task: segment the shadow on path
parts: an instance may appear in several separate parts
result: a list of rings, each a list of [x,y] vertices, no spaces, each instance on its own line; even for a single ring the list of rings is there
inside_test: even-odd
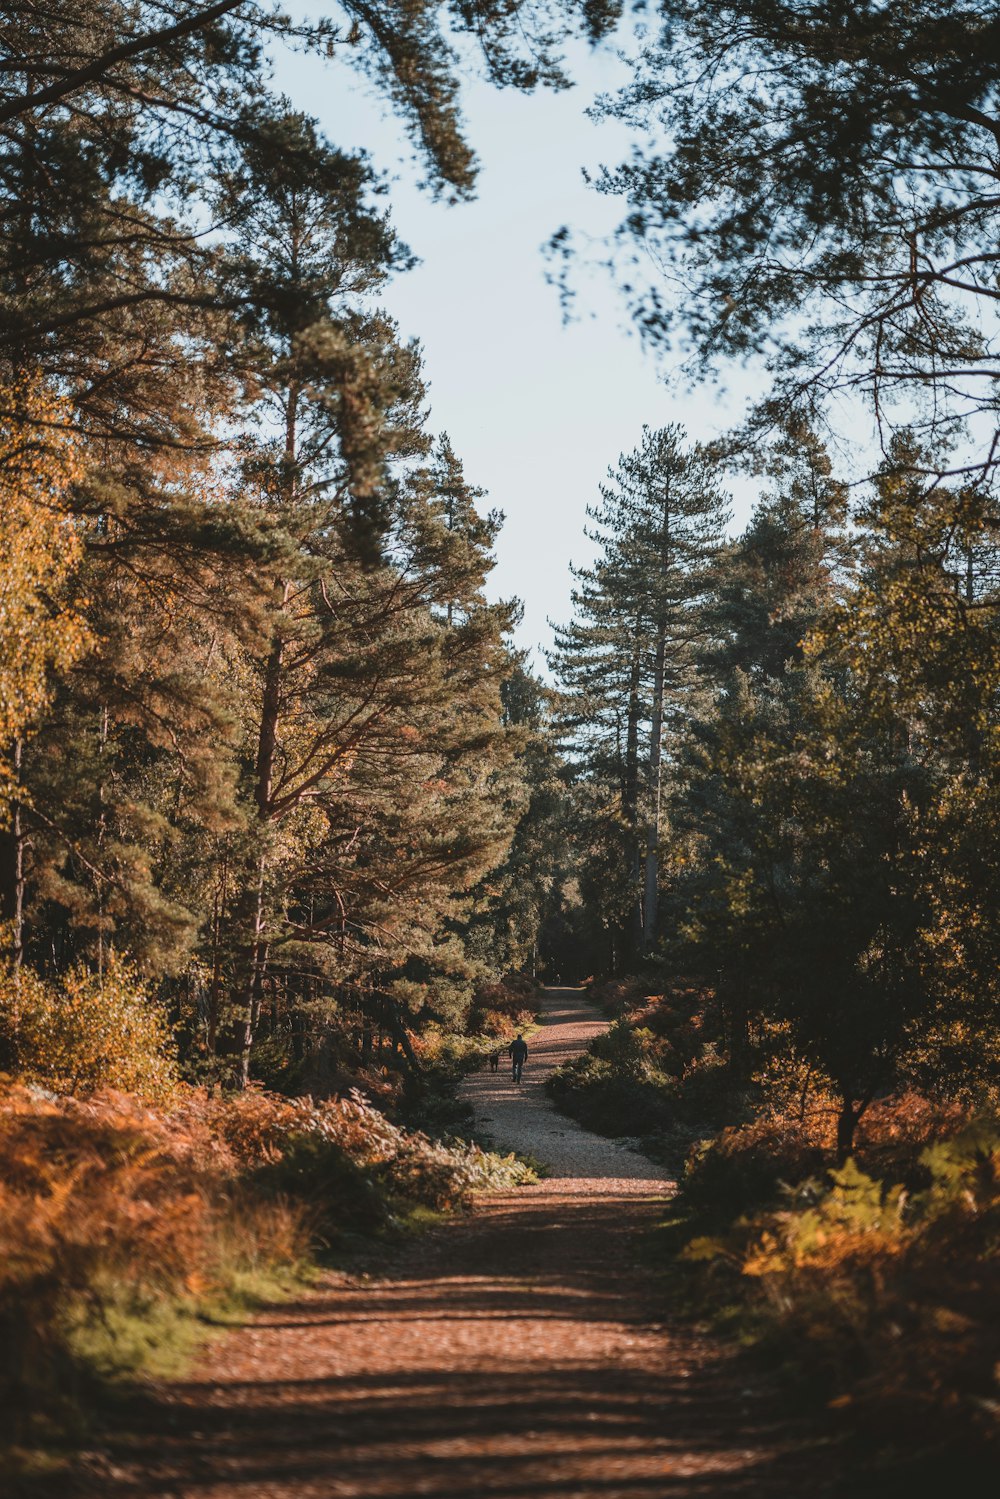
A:
[[[473,1213],[411,1245],[385,1279],[344,1284],[331,1278],[315,1295],[275,1308],[210,1350],[194,1378],[150,1394],[132,1426],[95,1469],[93,1491],[109,1499],[232,1499],[407,1498],[414,1496],[562,1499],[750,1499],[801,1499],[818,1488],[804,1453],[770,1396],[747,1388],[735,1362],[694,1336],[659,1326],[647,1301],[649,1274],[634,1263],[639,1235],[656,1220],[667,1184],[652,1163],[553,1116],[539,1081],[544,1070],[581,1043],[578,1029],[603,1025],[573,994],[550,993],[552,1025],[532,1046],[533,1084],[513,1097],[495,1079],[473,1080],[477,1107],[499,1112],[510,1126],[536,1132],[556,1119],[561,1129],[558,1175],[518,1194],[482,1197]]]

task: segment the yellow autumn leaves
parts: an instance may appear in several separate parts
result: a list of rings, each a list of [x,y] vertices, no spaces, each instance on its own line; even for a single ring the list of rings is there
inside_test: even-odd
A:
[[[11,747],[30,727],[46,700],[50,669],[68,666],[84,649],[88,638],[82,617],[65,592],[82,550],[81,532],[66,508],[66,496],[80,472],[76,444],[68,423],[68,407],[37,375],[21,374],[0,385],[0,747],[0,819],[5,818],[13,782]]]
[[[64,1093],[90,1093],[108,1088],[133,1093],[145,1101],[166,1102],[174,1094],[178,1076],[170,1031],[161,1009],[151,1004],[142,978],[130,964],[111,955],[99,974],[78,963],[55,980],[46,980],[27,967],[0,971],[0,1031],[15,1055],[19,1077]]]

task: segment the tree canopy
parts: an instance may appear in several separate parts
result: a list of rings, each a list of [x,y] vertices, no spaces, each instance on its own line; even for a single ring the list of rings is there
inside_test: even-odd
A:
[[[661,0],[625,87],[597,102],[596,116],[624,121],[638,132],[632,159],[604,169],[595,185],[624,202],[616,256],[621,280],[642,330],[655,342],[690,349],[697,368],[751,356],[765,359],[774,380],[750,428],[835,393],[863,395],[889,433],[894,420],[917,425],[928,442],[959,436],[963,420],[980,417],[968,465],[994,462],[998,142],[1000,138],[1000,25],[993,4],[927,0],[903,6],[819,0]]]

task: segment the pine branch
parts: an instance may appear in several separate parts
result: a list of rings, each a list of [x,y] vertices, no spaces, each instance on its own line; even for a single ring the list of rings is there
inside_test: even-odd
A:
[[[118,64],[157,50],[203,28],[244,4],[247,0],[219,0],[214,4],[175,24],[133,39],[107,51],[88,64],[45,88],[10,99],[0,107],[0,124],[33,112],[46,105],[56,103],[92,83],[97,82]]]

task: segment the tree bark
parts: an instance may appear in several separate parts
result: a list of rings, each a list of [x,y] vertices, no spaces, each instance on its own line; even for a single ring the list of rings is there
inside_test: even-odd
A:
[[[640,644],[637,630],[633,645],[630,665],[623,794],[623,810],[629,842],[627,875],[630,894],[629,915],[626,932],[627,966],[632,966],[641,953],[643,940],[643,900],[641,890],[642,859],[639,823],[639,725],[641,713],[640,686]]]
[[[10,824],[0,837],[0,918],[7,927],[10,935],[9,955],[15,978],[23,962],[24,930],[25,840],[21,802],[16,794],[11,807]],[[22,741],[17,739],[11,753],[11,762],[15,777],[19,776],[22,759]]]
[[[281,708],[282,669],[285,645],[282,617],[289,601],[290,583],[275,584],[276,606],[274,631],[264,673],[258,740],[255,794],[258,812],[258,823],[266,845],[261,849],[256,876],[256,892],[244,987],[243,1018],[240,1027],[240,1055],[238,1085],[245,1089],[249,1081],[250,1059],[262,1001],[263,973],[267,957],[265,896],[267,876],[266,826],[271,816],[274,768]],[[290,390],[286,412],[285,450],[287,499],[294,499],[294,471],[297,455],[297,423],[298,389],[294,384]]]
[[[643,911],[644,945],[648,954],[655,942],[658,911],[658,889],[662,772],[662,748],[668,606],[667,600],[661,598],[656,625],[650,741],[648,803]],[[663,492],[660,557],[664,578],[668,577],[671,551],[671,493],[668,479]]]
[[[265,937],[265,906],[266,854],[262,853],[258,865],[252,938],[248,955],[243,1017],[240,1027],[240,1055],[237,1083],[242,1090],[249,1084],[251,1054],[260,1011],[263,975],[267,952]]]
[[[221,1008],[222,978],[221,942],[222,928],[228,894],[229,850],[227,837],[224,849],[219,883],[216,887],[213,899],[213,949],[212,976],[209,993],[206,1042],[208,1053],[214,1057],[218,1049],[218,1036]]]
[[[666,623],[661,621],[657,629],[649,760],[649,808],[647,817],[643,909],[643,935],[645,948],[648,952],[655,941],[658,910],[658,851],[660,832],[662,763],[663,703],[665,675]]]
[[[240,1057],[238,1084],[242,1089],[248,1086],[250,1059],[260,1009],[263,969],[266,956],[265,929],[266,925],[265,892],[267,873],[267,848],[261,850],[256,873],[256,883],[251,931],[244,983],[243,1018],[240,1024]],[[281,701],[281,673],[284,644],[280,628],[276,629],[265,670],[261,704],[255,791],[258,811],[258,823],[265,838],[270,809],[277,735]],[[281,608],[287,601],[288,587],[282,587]]]

